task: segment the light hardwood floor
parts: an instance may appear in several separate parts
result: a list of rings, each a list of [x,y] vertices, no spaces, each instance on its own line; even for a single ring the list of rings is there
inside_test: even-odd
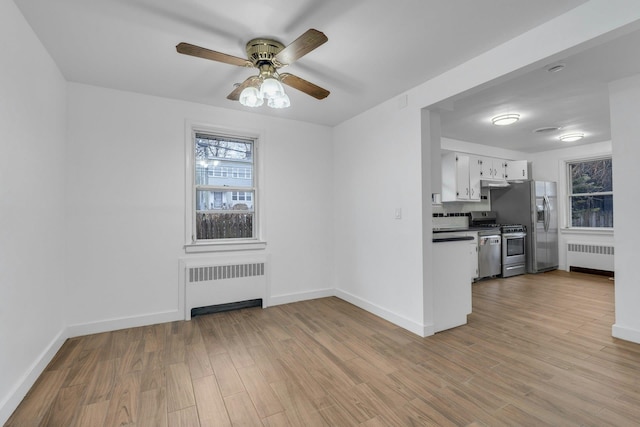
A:
[[[473,312],[466,325],[423,339],[338,299],[328,298],[262,309],[258,308],[196,317],[190,322],[175,322],[69,339],[8,422],[6,426],[200,426],[250,425],[279,426],[388,426],[447,425],[496,426],[533,425],[627,426],[640,424],[640,345],[611,338],[611,326],[614,321],[613,282],[606,278],[576,273],[556,272],[484,281],[473,285]]]

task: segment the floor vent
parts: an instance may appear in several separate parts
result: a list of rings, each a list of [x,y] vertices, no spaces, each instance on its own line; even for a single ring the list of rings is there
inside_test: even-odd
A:
[[[191,317],[202,315],[217,313],[255,307],[262,307],[262,299],[255,299],[251,300],[208,306],[192,308],[191,311]]]
[[[230,279],[257,276],[263,276],[265,273],[265,268],[264,263],[251,263],[249,264],[223,265],[199,267],[193,267],[188,269],[188,273],[189,277],[188,282],[191,283],[203,282],[216,280]]]
[[[571,266],[570,269],[571,272],[576,272],[589,274],[605,276],[610,278],[614,277],[614,272],[610,271],[580,267]]]

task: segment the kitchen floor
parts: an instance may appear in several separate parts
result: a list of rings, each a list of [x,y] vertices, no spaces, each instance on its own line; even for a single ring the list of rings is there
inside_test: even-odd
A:
[[[6,425],[114,426],[118,425],[163,426],[245,425],[340,426],[472,425],[477,426],[550,425],[581,425],[586,426],[635,425],[640,417],[640,345],[611,338],[611,326],[614,320],[613,282],[604,277],[558,271],[548,273],[487,280],[473,284],[473,311],[467,324],[423,339],[337,298],[327,298],[261,309],[255,308],[196,317],[190,322],[175,322],[69,339]]]

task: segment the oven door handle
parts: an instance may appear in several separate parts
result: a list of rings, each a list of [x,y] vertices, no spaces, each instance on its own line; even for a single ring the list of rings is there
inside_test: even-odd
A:
[[[502,234],[502,237],[505,238],[521,238],[526,237],[526,233],[522,232],[517,232],[519,233],[514,233]]]

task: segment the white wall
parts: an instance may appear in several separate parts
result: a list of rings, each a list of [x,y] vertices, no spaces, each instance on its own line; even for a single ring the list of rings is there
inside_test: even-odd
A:
[[[638,214],[640,207],[638,187],[640,180],[640,169],[637,164],[640,157],[640,145],[637,138],[640,133],[640,122],[637,115],[640,110],[640,74],[610,84],[611,127],[613,144],[614,218],[615,228],[620,231],[615,233],[615,296],[616,320],[613,329],[613,336],[640,343],[640,311],[638,307],[640,300],[640,284],[638,280],[638,263],[640,259],[640,229],[638,225]]]
[[[420,116],[417,110],[408,108],[400,109],[395,98],[335,128],[334,139],[335,188],[334,211],[336,288],[339,296],[417,333],[422,333],[422,289],[414,284],[422,282],[421,190],[420,147]],[[396,209],[401,209],[401,219],[395,219]]]
[[[66,113],[65,81],[52,60],[38,40],[12,1],[0,1],[0,141],[0,424],[3,424],[61,344],[67,306],[65,298],[64,263],[64,184]]]
[[[331,229],[332,169],[331,128],[224,109],[77,84],[69,84],[69,131],[67,181],[67,218],[70,319],[74,333],[111,329],[115,326],[128,326],[177,319],[182,313],[178,303],[178,258],[184,255],[185,205],[185,121],[260,132],[265,136],[259,147],[264,158],[263,202],[265,206],[267,254],[270,259],[271,297],[276,303],[309,297],[332,288],[331,252],[333,236],[325,230]]]

